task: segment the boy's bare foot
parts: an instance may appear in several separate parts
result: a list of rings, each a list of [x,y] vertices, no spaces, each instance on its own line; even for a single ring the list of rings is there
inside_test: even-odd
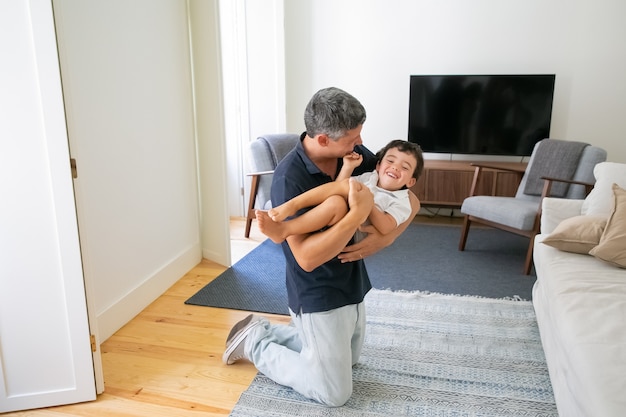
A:
[[[298,209],[293,208],[290,202],[288,201],[276,207],[272,208],[268,211],[268,216],[275,222],[280,222],[284,221],[288,217],[294,215]]]
[[[275,243],[280,243],[284,241],[287,236],[285,235],[286,231],[283,223],[279,222],[275,222],[269,215],[267,211],[257,210],[256,209],[255,214],[258,223],[259,229]]]

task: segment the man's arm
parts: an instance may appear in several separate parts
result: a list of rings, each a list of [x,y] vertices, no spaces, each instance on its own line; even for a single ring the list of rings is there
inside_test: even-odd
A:
[[[408,195],[411,202],[411,213],[407,220],[390,233],[383,235],[373,226],[366,226],[361,229],[368,234],[363,240],[353,245],[345,247],[342,252],[338,257],[344,262],[350,262],[365,258],[392,244],[395,240],[408,226],[413,220],[420,208],[420,202],[413,192],[409,191]]]
[[[348,195],[349,212],[341,220],[331,227],[321,232],[310,234],[297,235],[288,237],[287,241],[294,256],[300,267],[309,272],[337,256],[344,248],[360,225],[368,216],[373,206],[373,195],[367,187],[354,179],[349,179],[350,189]]]

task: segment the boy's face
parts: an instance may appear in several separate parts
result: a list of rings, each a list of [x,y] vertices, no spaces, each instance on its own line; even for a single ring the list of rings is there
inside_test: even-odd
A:
[[[393,191],[401,189],[405,186],[410,187],[416,183],[416,179],[413,176],[417,163],[416,159],[412,154],[399,151],[397,148],[390,148],[387,152],[377,166],[377,170],[379,178],[378,182],[378,186],[389,191]]]

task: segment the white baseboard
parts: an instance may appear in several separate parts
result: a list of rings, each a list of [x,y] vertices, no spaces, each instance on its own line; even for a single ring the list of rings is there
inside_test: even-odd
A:
[[[223,251],[214,251],[206,248],[202,250],[202,258],[206,259],[224,266],[232,266],[231,259],[231,255],[229,247],[228,249]]]
[[[138,286],[104,311],[97,315],[97,322],[98,338],[101,342],[106,340],[155,300],[201,261],[201,250],[199,243],[193,245],[177,256]]]

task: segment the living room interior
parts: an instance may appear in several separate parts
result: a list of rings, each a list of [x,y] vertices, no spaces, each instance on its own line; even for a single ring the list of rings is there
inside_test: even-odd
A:
[[[473,2],[371,2],[365,6],[359,1],[165,1],[111,2],[107,5],[67,0],[53,2],[71,153],[78,161],[80,174],[75,186],[84,263],[99,344],[105,341],[204,258],[228,267],[232,263],[229,218],[244,217],[246,197],[246,143],[265,133],[303,131],[302,112],[313,91],[331,85],[341,87],[361,100],[369,114],[363,132],[366,145],[375,151],[390,139],[407,137],[409,77],[416,74],[557,74],[550,137],[585,142],[606,149],[609,162],[626,162],[623,134],[626,122],[622,114],[626,106],[626,52],[619,46],[626,33],[621,21],[626,6],[617,0],[583,3],[530,1],[513,3]],[[431,159],[464,160],[464,155],[432,155]],[[234,27],[246,27],[244,38],[235,38]],[[221,40],[246,50],[222,48]]]

